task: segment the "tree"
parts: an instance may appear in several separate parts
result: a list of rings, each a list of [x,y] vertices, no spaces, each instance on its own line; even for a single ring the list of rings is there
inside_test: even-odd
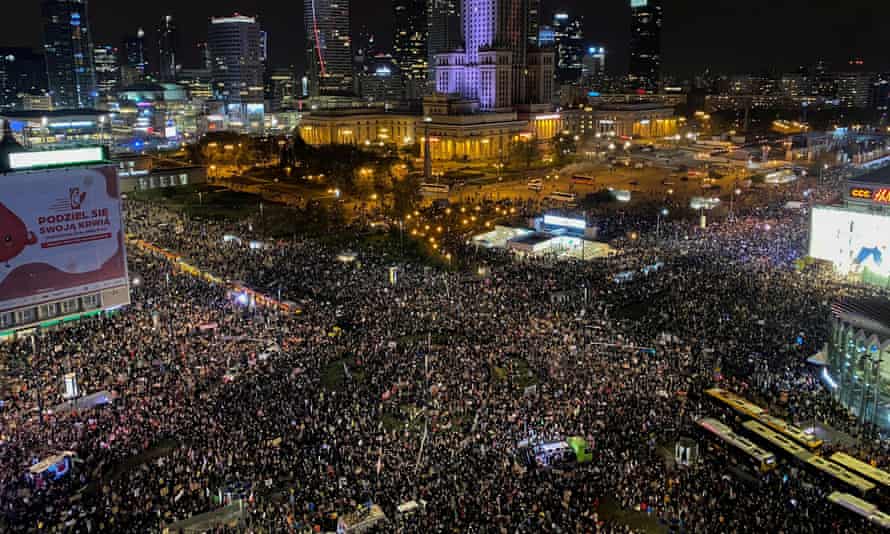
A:
[[[562,166],[568,163],[571,158],[571,155],[575,153],[576,148],[576,144],[573,137],[564,135],[559,135],[553,138],[552,145],[554,156],[554,163],[558,166]]]
[[[523,139],[516,143],[511,147],[510,158],[511,163],[515,166],[523,166],[524,169],[529,169],[534,161],[540,158],[540,152],[536,140],[532,139]]]
[[[415,174],[410,174],[403,179],[394,181],[393,185],[394,209],[395,213],[400,217],[413,211],[420,198],[419,190],[420,184],[419,175]]]

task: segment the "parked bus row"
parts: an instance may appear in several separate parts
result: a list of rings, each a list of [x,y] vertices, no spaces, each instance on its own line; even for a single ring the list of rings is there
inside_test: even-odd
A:
[[[729,391],[719,388],[706,389],[706,394],[721,405],[756,420],[802,445],[811,451],[818,451],[823,443],[821,439],[795,426],[780,418],[769,415],[766,410],[751,402]]]
[[[755,475],[767,473],[776,467],[776,459],[774,454],[759,447],[747,439],[734,433],[731,428],[714,418],[703,418],[696,421],[697,425],[704,430],[709,439],[708,446],[710,451],[726,456],[728,460],[742,470]]]
[[[782,457],[807,470],[819,478],[825,479],[831,486],[836,488],[840,487],[864,497],[875,495],[876,485],[841,466],[810,451],[783,435],[755,421],[745,421],[742,426],[745,430],[757,439],[779,450]]]

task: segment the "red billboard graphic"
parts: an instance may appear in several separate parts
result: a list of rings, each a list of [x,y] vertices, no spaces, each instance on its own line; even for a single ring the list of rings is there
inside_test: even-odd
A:
[[[0,194],[0,312],[12,310],[127,285],[126,261],[118,178],[114,166],[102,166],[14,173],[4,176]]]

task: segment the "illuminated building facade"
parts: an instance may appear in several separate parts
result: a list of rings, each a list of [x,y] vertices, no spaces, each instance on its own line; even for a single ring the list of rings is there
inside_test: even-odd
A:
[[[329,95],[349,95],[354,92],[353,81],[353,68],[352,45],[350,35],[350,13],[348,0],[304,0],[304,20],[307,38],[307,59],[310,96]]]
[[[662,0],[630,0],[632,18],[630,52],[630,66],[629,73],[632,82],[642,89],[653,92],[657,87],[660,78],[661,54]]]
[[[525,71],[528,43],[527,30],[528,0],[464,0],[462,7],[462,22],[465,49],[436,54],[436,91],[442,93],[456,93],[466,98],[479,100],[481,109],[485,111],[501,111],[509,109],[515,104],[524,103],[526,99],[526,80]]]
[[[637,138],[654,138],[670,136],[677,133],[677,119],[674,113],[674,108],[658,103],[642,103],[638,104],[605,104],[591,110],[596,129],[595,132],[605,136],[625,136]]]
[[[8,121],[15,139],[26,148],[61,148],[91,144],[107,144],[111,139],[111,130],[109,117],[106,112],[84,109],[70,110],[51,111],[44,110],[26,111],[11,111],[0,114],[0,124],[4,120]]]
[[[523,140],[530,140],[535,136],[529,129],[529,119],[520,118],[515,111],[479,113],[479,101],[454,96],[435,95],[424,98],[424,115],[375,111],[363,108],[321,109],[302,116],[299,131],[304,141],[311,145],[344,144],[371,146],[395,145],[401,147],[419,144],[422,157],[425,152],[425,137],[429,134],[431,155],[433,160],[462,160],[501,159],[507,157],[513,144]],[[537,125],[544,129],[548,124],[553,133],[559,129],[559,114],[542,115]]]
[[[890,301],[883,298],[849,299],[832,304],[831,334],[827,347],[827,366],[822,373],[822,379],[837,400],[851,412],[863,426],[885,431],[890,430],[890,344]]]
[[[415,127],[419,118],[417,115],[379,112],[359,108],[355,109],[328,109],[316,111],[303,116],[299,129],[302,140],[311,145],[342,144],[361,145],[365,146],[394,144],[398,146],[408,146],[416,143]]]
[[[56,109],[73,109],[94,108],[97,97],[92,39],[89,27],[88,6],[86,0],[44,0],[42,4],[44,23],[44,46],[49,90],[52,97],[53,105]]]

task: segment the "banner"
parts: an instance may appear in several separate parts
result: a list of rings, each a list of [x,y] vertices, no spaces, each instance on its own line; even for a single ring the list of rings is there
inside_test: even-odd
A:
[[[114,166],[85,167],[5,174],[0,192],[0,312],[79,296],[128,285],[118,178]]]

